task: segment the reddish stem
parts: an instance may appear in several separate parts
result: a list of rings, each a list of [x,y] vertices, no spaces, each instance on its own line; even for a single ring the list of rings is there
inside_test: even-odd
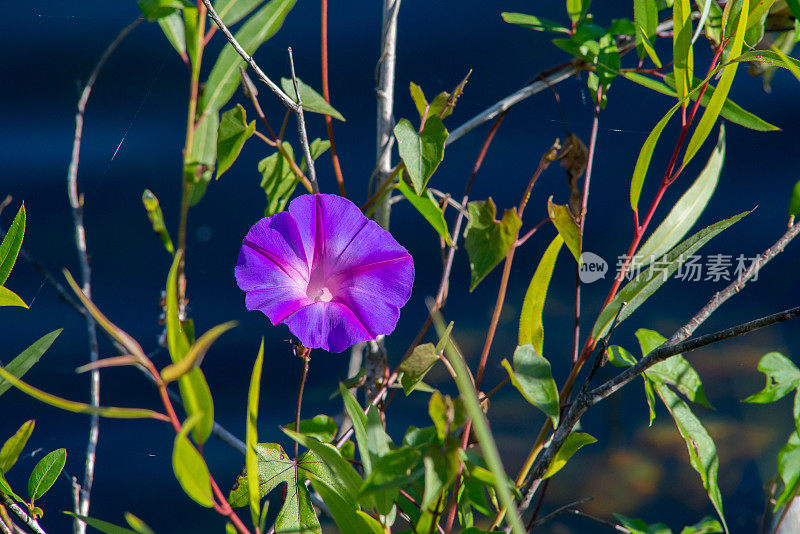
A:
[[[321,0],[321,55],[322,77],[322,90],[323,96],[326,102],[330,103],[330,99],[328,69],[328,43],[327,20],[327,0]],[[332,119],[329,115],[325,115],[325,119],[330,145],[333,166],[341,196],[346,196],[342,171],[336,149],[333,132]]]

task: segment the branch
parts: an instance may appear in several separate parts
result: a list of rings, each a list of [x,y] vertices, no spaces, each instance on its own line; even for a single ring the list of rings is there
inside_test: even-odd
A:
[[[91,91],[100,71],[110,56],[125,37],[144,19],[140,16],[122,30],[106,49],[92,71],[83,89],[77,105],[72,153],[67,176],[67,187],[69,200],[72,211],[76,245],[82,273],[83,292],[91,299],[91,270],[88,259],[85,229],[83,219],[83,197],[78,195],[77,176],[85,110]],[[92,413],[85,460],[83,484],[80,489],[80,497],[75,509],[76,515],[88,515],[91,489],[93,482],[96,450],[99,437],[99,416]],[[95,320],[88,313],[86,317],[91,363],[98,360],[97,330]],[[95,370],[91,372],[90,393],[90,402],[93,407],[99,406],[100,386],[99,371]],[[74,523],[74,533],[84,534],[86,529],[85,524],[77,520]]]
[[[376,84],[377,108],[377,136],[376,140],[377,186],[379,190],[390,177],[392,168],[391,163],[391,145],[393,141],[393,129],[394,125],[393,112],[397,32],[397,20],[401,0],[383,0],[383,8],[381,54],[377,67]],[[374,218],[383,228],[388,228],[390,208],[388,202],[384,201],[380,202],[375,212]]]
[[[16,503],[9,497],[3,494],[0,499],[3,505],[21,520],[30,530],[36,534],[47,534],[39,524],[38,521],[29,515]]]
[[[294,110],[297,119],[298,133],[304,157],[306,161],[308,170],[308,178],[311,183],[313,193],[318,195],[319,189],[316,178],[314,162],[313,158],[311,157],[304,117],[302,102],[298,87],[291,46],[288,50],[292,80],[296,97],[297,104]]]
[[[256,74],[259,79],[278,97],[285,106],[291,110],[295,111],[300,106],[278,87],[258,66],[253,59],[242,47],[235,38],[214,9],[210,0],[202,0],[207,10],[208,14],[223,33],[236,52],[247,62]]]

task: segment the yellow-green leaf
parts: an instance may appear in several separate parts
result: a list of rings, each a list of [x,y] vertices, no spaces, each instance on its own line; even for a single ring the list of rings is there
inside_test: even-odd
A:
[[[263,337],[253,368],[248,395],[246,438],[247,447],[245,457],[246,473],[258,473],[258,459],[257,448],[258,442],[257,427],[258,409],[262,368],[264,351],[264,342]],[[258,524],[260,508],[259,480],[257,476],[247,476],[247,485],[251,516],[254,525]]]
[[[225,332],[235,327],[238,323],[235,321],[230,321],[214,327],[200,337],[189,349],[186,355],[180,360],[164,368],[161,372],[162,379],[166,382],[170,382],[178,379],[186,374],[191,370],[200,366],[205,355],[215,341]]]
[[[561,235],[557,235],[545,251],[527,289],[520,315],[519,336],[519,345],[532,344],[535,351],[540,355],[543,351],[543,330],[542,313],[547,292],[558,254],[564,242]]]
[[[0,286],[0,307],[9,306],[14,306],[28,308],[28,305],[15,293],[9,289],[3,286]]]
[[[188,439],[187,435],[194,425],[200,422],[200,416],[196,414],[185,421],[180,431],[175,437],[172,458],[173,471],[182,488],[190,498],[202,506],[210,508],[214,505],[214,501],[209,476],[208,467],[200,454]]]
[[[580,229],[573,218],[568,205],[559,205],[552,202],[552,196],[548,198],[547,208],[550,219],[577,262],[581,266],[582,238],[580,233]]]

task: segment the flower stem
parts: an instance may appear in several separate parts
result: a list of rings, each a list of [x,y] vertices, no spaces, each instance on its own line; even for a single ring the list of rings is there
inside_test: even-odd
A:
[[[310,359],[310,348],[303,348],[303,351],[300,355],[303,361],[303,365],[298,390],[295,414],[295,424],[294,431],[299,433],[300,429],[301,413],[301,408],[304,390],[308,372]],[[295,441],[294,449],[295,461],[299,456],[299,442]]]

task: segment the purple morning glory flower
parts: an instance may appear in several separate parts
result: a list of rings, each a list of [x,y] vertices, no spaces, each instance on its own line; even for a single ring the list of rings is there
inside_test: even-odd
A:
[[[340,196],[317,194],[300,196],[291,202],[287,211],[262,219],[251,228],[244,240],[234,272],[238,286],[245,292],[247,310],[260,310],[276,325],[284,322],[305,347],[340,352],[358,342],[375,339],[378,335],[391,333],[395,328],[401,308],[409,299],[414,277],[414,265],[410,254],[386,231],[363,215],[358,207]]]

